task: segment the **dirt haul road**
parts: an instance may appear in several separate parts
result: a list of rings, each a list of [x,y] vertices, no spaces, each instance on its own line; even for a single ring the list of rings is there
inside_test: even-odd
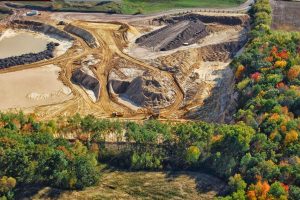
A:
[[[236,25],[228,25],[216,23],[205,24],[210,35],[197,41],[193,45],[180,47],[173,50],[164,52],[154,51],[148,48],[145,55],[139,51],[140,46],[135,51],[130,49],[136,47],[135,39],[167,25],[165,24],[144,23],[143,18],[131,16],[134,23],[121,21],[105,22],[115,18],[109,18],[105,20],[90,20],[90,15],[79,15],[80,21],[69,18],[68,22],[77,27],[89,32],[97,42],[97,46],[92,49],[82,37],[72,34],[75,39],[73,46],[64,54],[55,58],[34,63],[0,70],[0,74],[40,67],[51,64],[55,65],[61,68],[59,80],[72,90],[73,97],[66,101],[53,104],[23,108],[24,112],[34,112],[42,119],[50,119],[60,116],[69,116],[78,113],[83,115],[92,114],[100,118],[110,118],[113,113],[121,113],[123,119],[140,120],[147,118],[155,112],[156,108],[137,106],[132,99],[122,99],[118,96],[113,95],[109,90],[109,85],[112,75],[112,71],[116,72],[123,81],[128,81],[129,87],[131,82],[143,75],[135,74],[134,69],[150,75],[150,79],[145,80],[141,89],[146,97],[157,96],[154,100],[158,97],[166,98],[156,90],[152,90],[148,88],[161,88],[167,83],[172,96],[169,103],[159,109],[161,119],[183,119],[185,115],[191,108],[200,107],[205,104],[204,100],[211,94],[212,90],[216,88],[220,79],[227,83],[231,83],[231,75],[223,74],[230,60],[237,50],[236,43],[241,45],[240,49],[245,42],[238,40],[246,36],[248,15],[239,14],[219,14],[215,15],[235,18],[241,23]],[[100,83],[100,96],[98,101],[91,100],[91,93],[81,85],[74,84],[71,80],[74,70],[85,67],[84,66],[90,70],[93,75]],[[21,16],[23,20],[34,20],[49,24],[63,31],[64,26],[57,25],[58,20],[68,18],[62,13],[51,13],[43,12],[41,16],[27,17]],[[180,24],[187,24],[187,21],[181,21],[179,26],[174,28],[171,22],[171,30],[178,30],[181,34],[187,27]],[[163,40],[172,42],[172,36],[163,32],[159,36]],[[216,62],[206,61],[202,57],[209,57],[212,55]],[[148,19],[161,15],[151,15]],[[90,64],[85,66],[86,58]],[[221,89],[218,93],[225,93]],[[216,103],[221,99],[215,99]],[[213,45],[221,45],[216,47]]]

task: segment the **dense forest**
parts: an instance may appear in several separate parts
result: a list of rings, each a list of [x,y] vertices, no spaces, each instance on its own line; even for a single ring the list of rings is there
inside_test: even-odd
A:
[[[270,200],[281,199],[300,200],[300,145],[299,141],[300,121],[300,34],[274,31],[270,30],[271,20],[271,8],[268,0],[258,0],[250,13],[253,19],[253,28],[251,32],[251,38],[243,54],[234,60],[231,67],[235,70],[236,84],[236,89],[240,94],[239,109],[235,116],[235,124],[229,125],[198,122],[177,123],[173,122],[160,122],[152,120],[141,123],[112,120],[98,119],[90,115],[86,116],[77,115],[67,118],[62,118],[50,121],[38,121],[34,115],[25,115],[21,113],[0,113],[0,199],[13,199],[17,189],[25,185],[39,184],[66,189],[80,189],[97,184],[101,179],[101,164],[129,170],[186,170],[205,171],[228,181],[228,186],[227,196],[217,198],[224,200]],[[62,135],[72,135],[75,139],[61,139]]]

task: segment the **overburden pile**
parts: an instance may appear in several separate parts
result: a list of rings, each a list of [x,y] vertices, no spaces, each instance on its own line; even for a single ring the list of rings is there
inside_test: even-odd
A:
[[[205,26],[200,20],[196,19],[194,20],[182,20],[175,22],[173,22],[166,26],[150,33],[142,36],[136,40],[136,43],[140,45],[145,47],[152,48],[155,50],[164,51],[175,49],[185,44],[192,44],[196,42],[200,39],[208,35],[208,32]]]

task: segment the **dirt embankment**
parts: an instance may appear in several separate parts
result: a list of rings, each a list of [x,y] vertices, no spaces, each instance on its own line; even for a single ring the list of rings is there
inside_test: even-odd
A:
[[[40,61],[45,59],[49,59],[54,57],[53,53],[56,45],[57,46],[60,44],[51,42],[47,44],[47,49],[43,51],[38,53],[34,53],[24,54],[20,56],[15,56],[7,58],[0,59],[0,69],[8,68],[9,67],[19,65],[29,64],[31,63]]]
[[[58,29],[53,26],[39,22],[34,21],[30,21],[14,20],[11,24],[13,28],[27,29],[32,31],[44,33],[46,35],[57,37],[64,40],[74,40],[74,38],[67,33]]]
[[[198,51],[201,57],[204,62],[211,61],[218,61],[225,62],[233,58],[240,49],[246,44],[247,40],[247,38],[243,38],[240,40],[236,41],[226,42],[218,44],[211,45],[200,48]]]
[[[68,26],[65,26],[64,30],[81,38],[92,48],[96,48],[98,45],[96,38],[89,32],[83,29],[70,24],[66,25]]]

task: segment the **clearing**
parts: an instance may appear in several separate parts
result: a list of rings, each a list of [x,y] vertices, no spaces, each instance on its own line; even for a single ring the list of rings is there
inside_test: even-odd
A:
[[[226,189],[226,185],[221,180],[207,174],[192,172],[174,172],[170,173],[156,172],[131,172],[113,171],[104,173],[98,186],[90,187],[82,191],[65,191],[48,187],[44,188],[25,188],[18,192],[17,199],[25,199],[27,196],[34,200],[40,199],[41,200],[50,199],[63,200],[73,199],[84,200],[93,200],[97,199],[101,200],[112,199],[118,200],[159,199],[174,199],[197,200],[212,200],[218,193],[222,194]]]
[[[300,11],[299,13],[300,7],[300,2],[280,1],[271,0],[271,3],[273,11],[273,16],[272,28],[279,30],[295,31],[299,31],[300,29],[300,19],[299,21],[300,15]]]
[[[163,11],[168,10],[180,8],[194,8],[198,7],[207,8],[225,8],[234,7],[239,5],[245,2],[246,0],[187,0],[155,0],[151,1],[145,0],[114,0],[110,1],[98,0],[89,0],[85,1],[75,0],[67,0],[63,1],[46,2],[26,1],[9,1],[15,7],[22,7],[39,9],[48,10],[52,9],[56,11],[97,12],[119,13],[128,14],[138,14],[136,13],[145,14],[154,13]]]

